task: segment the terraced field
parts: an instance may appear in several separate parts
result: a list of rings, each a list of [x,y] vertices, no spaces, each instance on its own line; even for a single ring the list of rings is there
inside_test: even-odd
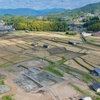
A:
[[[85,95],[83,91],[83,94],[76,91],[69,83],[74,83],[73,87],[74,86],[76,86],[80,88],[85,91],[91,91],[90,89],[87,84],[91,83],[91,79],[94,81],[100,81],[98,78],[87,76],[96,67],[100,68],[100,47],[99,47],[92,45],[83,43],[79,35],[79,34],[75,36],[67,36],[62,32],[29,32],[28,34],[23,31],[16,31],[11,34],[8,34],[2,37],[0,37],[0,69],[1,67],[0,73],[7,75],[7,80],[4,82],[8,85],[12,87],[11,91],[5,94],[0,95],[0,97],[2,97],[7,94],[10,95],[14,93],[15,95],[12,97],[16,100],[33,100],[33,96],[38,100],[49,100],[53,100],[56,98],[54,97],[59,98],[62,100],[69,100],[71,96],[73,99],[76,95],[79,99],[79,97]],[[29,86],[28,82],[32,82],[33,81],[28,78],[31,74],[32,76],[34,69],[39,71],[41,72],[33,75],[36,80],[35,81],[37,82],[33,82],[35,84],[39,82],[40,82],[43,87],[36,91],[28,94],[24,92],[12,82],[12,79],[18,79],[14,82],[19,82],[19,86],[21,82],[22,84],[23,82],[24,86],[28,85]],[[53,78],[55,77],[59,77],[58,79],[64,80],[60,83],[56,84],[55,80]],[[81,43],[74,45],[68,44],[68,41],[75,41]],[[52,76],[55,76],[49,80],[50,76],[47,74],[42,74],[44,73],[48,73]],[[50,48],[46,48],[42,46],[46,43],[49,47]],[[37,46],[33,46],[31,45],[33,42],[37,44]],[[45,86],[45,84],[51,84],[51,86]],[[25,78],[26,72],[28,76],[26,77]],[[24,84],[25,79],[27,84]],[[48,77],[47,79],[42,77]],[[95,92],[92,91],[96,96]],[[27,98],[24,97],[26,94]],[[96,42],[100,41],[99,40],[99,38],[98,41],[94,41]],[[19,67],[22,65],[24,67]],[[22,87],[22,89],[25,88],[25,87]],[[28,71],[32,73],[28,73],[28,72]],[[52,80],[54,80],[53,84]],[[55,93],[54,94],[54,95],[51,94]],[[52,83],[47,83],[50,82]],[[34,85],[32,88],[33,89]],[[85,89],[83,88],[86,87]]]

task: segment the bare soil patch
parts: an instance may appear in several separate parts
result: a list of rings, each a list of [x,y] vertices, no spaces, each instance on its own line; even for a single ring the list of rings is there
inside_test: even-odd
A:
[[[7,63],[7,61],[1,58],[0,59],[0,65]]]
[[[28,56],[17,54],[13,54],[15,55],[8,56],[3,58],[6,59],[8,61],[15,63],[16,63],[27,60],[31,59],[33,58]]]
[[[6,49],[18,52],[18,51],[22,51],[23,49],[15,45],[11,45],[9,46],[5,46]]]
[[[35,67],[38,68],[48,66],[50,64],[48,62],[44,60],[35,59],[33,60],[32,60],[20,63],[20,64],[29,68]]]
[[[100,66],[100,57],[95,55],[90,54],[92,55],[87,55],[83,56],[84,59],[90,62],[92,63],[90,64],[94,63],[93,64]]]
[[[79,58],[75,58],[77,61],[83,65],[91,70],[93,70],[93,67],[84,62],[83,60]]]
[[[66,50],[67,50],[75,52],[78,52],[82,49],[69,45],[66,47],[65,46]]]
[[[71,52],[67,55],[63,57],[70,59],[78,57],[84,55],[80,53],[78,53]]]
[[[1,40],[0,42],[1,46],[3,44],[10,45],[14,45],[17,44],[8,40]]]
[[[67,100],[71,97],[72,99],[74,96],[81,95],[76,91],[72,88],[72,87],[67,85],[67,82],[62,82],[62,83],[54,85],[55,86],[50,87],[51,91],[53,91],[54,94],[61,100]]]
[[[18,38],[16,39],[14,38],[9,40],[16,43],[24,44],[26,42],[21,39],[23,38]]]
[[[78,64],[73,60],[69,60],[71,61],[67,60],[69,61],[65,62],[65,64],[70,66],[74,68],[76,68],[83,71],[88,72],[88,70],[87,70]]]
[[[45,57],[53,61],[58,61],[62,59],[62,57],[52,56],[54,55],[51,56]]]
[[[13,54],[13,53],[6,51],[2,49],[0,49],[0,57],[11,55]]]
[[[65,48],[63,47],[56,47],[52,48],[46,50],[49,52],[51,53],[49,54],[55,55],[53,54],[58,54],[62,53],[67,52]]]
[[[47,51],[37,51],[39,52],[33,52],[33,54],[37,55],[35,56],[45,57],[50,56],[50,53]]]

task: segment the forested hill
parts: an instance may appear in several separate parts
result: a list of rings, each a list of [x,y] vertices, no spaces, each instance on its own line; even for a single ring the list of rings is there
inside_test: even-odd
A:
[[[66,10],[67,9],[59,8],[48,9],[42,10],[37,10],[26,8],[19,8],[17,9],[0,9],[0,15],[8,14],[15,15],[28,16],[41,16],[52,13],[57,12],[61,12]]]
[[[74,18],[79,16],[79,17],[87,13],[92,13],[93,14],[100,13],[100,2],[98,3],[90,4],[83,7],[71,10],[70,10],[63,12],[50,14],[49,16],[60,17],[68,17],[69,16],[74,17]]]

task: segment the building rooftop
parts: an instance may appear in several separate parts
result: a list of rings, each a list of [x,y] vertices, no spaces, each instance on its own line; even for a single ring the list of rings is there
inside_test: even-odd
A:
[[[48,48],[49,48],[49,45],[48,44],[44,44],[43,47]]]
[[[93,87],[96,89],[100,88],[100,83],[93,83]]]
[[[100,74],[100,69],[98,68],[94,68],[94,71]]]

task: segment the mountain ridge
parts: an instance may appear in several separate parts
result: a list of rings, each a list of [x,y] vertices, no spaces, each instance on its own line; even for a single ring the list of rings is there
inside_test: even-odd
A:
[[[51,16],[60,17],[67,17],[65,16],[69,17],[68,16],[70,17],[71,16],[75,17],[76,15],[81,16],[87,13],[90,13],[95,14],[96,13],[100,13],[100,2],[96,3],[89,4],[85,6],[78,8],[66,11],[57,13],[54,13],[50,14]],[[48,14],[48,16],[49,16],[49,15]]]
[[[18,8],[16,9],[0,9],[0,13],[1,15],[8,14],[15,15],[28,16],[41,16],[52,13],[66,11],[66,9],[62,8],[56,8],[48,9],[40,10],[36,10],[29,8]]]

